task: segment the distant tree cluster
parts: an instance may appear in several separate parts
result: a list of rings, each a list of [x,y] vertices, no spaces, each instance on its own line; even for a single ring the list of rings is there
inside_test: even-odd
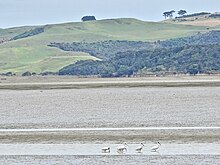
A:
[[[212,14],[208,17],[213,18],[220,18],[220,14]]]
[[[187,13],[186,10],[179,10],[178,13],[178,15],[182,16],[186,14]]]
[[[23,73],[22,72],[22,76],[35,76],[37,74],[34,72],[27,71]]]
[[[16,74],[12,72],[7,72],[5,73],[1,73],[0,75],[5,76],[16,76]]]
[[[92,21],[96,20],[95,16],[85,16],[80,19],[84,22],[87,21]]]
[[[167,18],[172,19],[173,17],[174,12],[175,14],[175,10],[170,10],[172,11],[167,11],[163,13],[163,15],[165,18],[166,20]],[[180,10],[176,13],[178,13],[178,15],[182,16],[186,14],[188,12],[185,10]]]

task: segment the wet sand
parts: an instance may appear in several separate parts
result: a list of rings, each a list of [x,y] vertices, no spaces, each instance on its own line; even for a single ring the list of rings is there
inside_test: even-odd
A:
[[[1,99],[0,116],[0,129],[37,129],[94,128],[115,128],[138,127],[220,127],[220,116],[219,112],[220,102],[220,87],[137,87],[135,88],[115,88],[73,89],[35,90],[1,90],[0,101]],[[201,142],[219,142],[220,136],[220,131],[219,130],[126,130],[120,130],[116,131],[112,130],[100,131],[68,131],[22,132],[0,132],[1,143],[69,143],[74,142],[81,143],[85,143],[89,142],[98,143],[105,141],[112,142],[117,142],[128,141],[132,142],[139,141],[153,141],[157,139],[169,142],[175,141],[182,142],[190,141]]]
[[[141,153],[136,153],[135,148],[141,145],[137,143],[128,143],[127,151],[123,153],[118,153],[116,148],[122,144],[112,144],[104,142],[105,144],[93,144],[89,143],[83,144],[0,144],[0,155],[23,155],[27,156],[34,155],[47,155],[51,156],[52,155],[56,156],[63,155],[79,155],[83,156],[87,155],[94,156],[104,156],[109,155],[113,156],[118,155],[131,155],[129,156],[137,155],[135,156],[142,155],[149,156],[153,155],[155,156],[160,155],[162,156],[167,155],[171,155],[175,156],[180,155],[220,155],[220,144],[208,143],[192,143],[188,144],[180,143],[179,144],[175,143],[160,143],[162,144],[157,152],[153,152],[149,149],[156,144],[152,143],[144,143],[143,149]],[[101,148],[106,147],[106,146],[110,147],[111,153],[102,153]]]
[[[70,144],[74,143],[81,144],[91,143],[94,144],[109,143],[113,144],[117,143],[121,143],[125,141],[130,143],[145,142],[152,143],[159,140],[163,143],[190,143],[194,142],[199,143],[220,143],[220,129],[215,130],[148,130],[144,131],[140,130],[130,131],[66,131],[60,132],[56,131],[52,132],[1,132],[0,134],[1,144],[15,144],[19,143],[28,144],[35,144],[39,143],[48,144]]]
[[[0,90],[0,97],[1,104],[0,111],[0,129],[4,128],[8,129],[13,128],[83,128],[112,127],[180,127],[220,127],[220,116],[219,112],[220,102],[220,87],[185,87],[181,88],[177,87],[137,87],[135,88],[110,88],[78,89],[35,90]]]
[[[0,86],[0,100],[1,104],[0,111],[0,129],[43,129],[76,128],[115,128],[138,127],[220,127],[220,116],[219,112],[220,102],[220,79],[217,75],[216,77],[200,77],[164,78],[134,79],[130,78],[120,79],[82,79],[64,78],[57,81],[57,78],[46,79],[42,78],[17,78],[1,79]],[[195,143],[214,146],[220,143],[220,129],[205,129],[179,130],[118,130],[88,131],[84,130],[78,131],[13,132],[0,132],[0,137],[1,145],[8,144],[12,145],[21,144],[56,144],[74,144],[78,145],[91,144],[119,144],[125,141],[132,144],[136,144],[140,142],[152,143],[159,140],[163,144],[184,144],[188,145]],[[130,165],[137,164],[178,164],[219,164],[220,158],[220,154],[204,154],[199,155],[195,153],[192,155],[136,155],[121,155],[94,156],[89,155],[77,156],[0,156],[0,164],[38,164],[126,164]]]
[[[186,155],[168,156],[170,155],[162,156],[130,156],[122,155],[124,156],[118,155],[120,156],[0,156],[0,164],[24,164],[29,165],[42,164],[46,165],[50,164],[75,165],[88,165],[92,164],[103,165],[144,165],[148,164],[155,165],[168,165],[166,164],[173,165],[216,165],[220,164],[220,155]]]

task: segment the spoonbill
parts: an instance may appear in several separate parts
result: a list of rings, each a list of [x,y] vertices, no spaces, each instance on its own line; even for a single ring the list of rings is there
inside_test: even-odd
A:
[[[142,144],[136,148],[136,152],[141,153],[143,149],[144,145],[143,143],[139,143]]]
[[[160,142],[156,142],[156,145],[151,148],[152,153],[153,152],[156,152],[159,148],[161,146]]]
[[[103,153],[110,153],[110,147],[103,147],[102,150]]]
[[[127,153],[127,148],[128,146],[126,142],[125,143],[117,148],[117,152],[123,153],[125,150]]]

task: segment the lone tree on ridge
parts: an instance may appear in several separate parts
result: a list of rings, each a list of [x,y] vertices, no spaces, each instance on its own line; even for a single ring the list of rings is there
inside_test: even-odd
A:
[[[173,13],[175,13],[175,11],[173,10],[165,12],[164,11],[163,15],[165,18],[166,20],[168,16],[170,20],[171,19],[173,18]]]
[[[179,10],[178,13],[178,15],[182,16],[186,14],[188,12],[185,10]]]
[[[85,16],[80,19],[84,22],[87,21],[92,21],[96,20],[95,16]]]

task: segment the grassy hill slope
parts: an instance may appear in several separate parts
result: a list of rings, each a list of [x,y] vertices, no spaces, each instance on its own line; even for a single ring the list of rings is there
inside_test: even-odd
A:
[[[9,41],[12,38],[35,29],[38,26],[30,27],[24,27],[5,29],[0,29],[0,41],[4,40],[4,44],[0,44],[0,73],[11,71],[18,73],[29,71],[38,73],[48,71],[57,71],[63,67],[79,60],[92,59],[96,59],[96,58],[85,53],[66,52],[46,46],[52,42],[92,42],[108,40],[118,40],[141,41],[150,41],[163,40],[191,35],[199,32],[203,32],[207,31],[207,27],[194,26],[188,25],[180,25],[162,22],[158,23],[154,22],[146,22],[134,19],[126,18],[128,19],[113,19],[96,21],[86,22],[81,22],[49,25],[43,26],[45,32],[35,35],[20,39]]]

